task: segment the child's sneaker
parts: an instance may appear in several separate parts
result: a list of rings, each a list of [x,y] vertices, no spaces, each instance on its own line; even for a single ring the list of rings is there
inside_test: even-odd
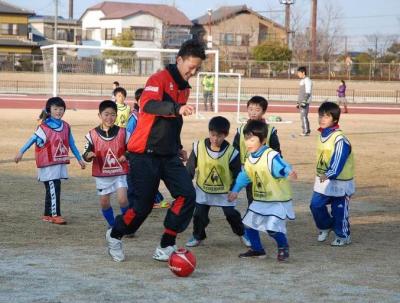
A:
[[[240,236],[240,239],[243,244],[247,247],[249,248],[251,247],[251,243],[249,239],[247,237],[245,233],[243,236]]]
[[[156,249],[153,255],[153,259],[160,261],[167,262],[170,256],[177,248],[176,244],[172,246],[167,246],[169,247],[161,248],[159,245]]]
[[[324,230],[320,230],[317,239],[318,242],[322,242],[326,241],[328,237],[330,232],[331,232],[331,229],[328,229]]]
[[[111,233],[112,229],[108,229],[106,233],[106,239],[108,250],[109,255],[111,256],[113,260],[117,262],[121,262],[124,261],[125,257],[122,247],[122,241],[118,239],[114,238],[111,237]]]
[[[266,254],[264,250],[260,251],[255,251],[251,249],[246,252],[241,254],[239,254],[239,258],[257,258],[262,259],[266,258]]]
[[[42,221],[46,222],[50,222],[51,224],[52,221],[51,216],[47,216],[45,215],[43,216],[42,217]]]
[[[170,203],[168,201],[164,200],[160,201],[162,202],[154,202],[153,207],[153,209],[168,208],[170,208]]]
[[[289,247],[280,247],[282,248],[278,248],[277,260],[281,262],[284,261],[286,261],[289,257]]]
[[[192,237],[187,241],[187,244],[186,242],[185,246],[190,247],[195,247],[199,246],[202,242],[202,240],[197,240],[196,238]]]
[[[54,224],[57,224],[62,225],[67,224],[67,223],[63,217],[61,216],[51,216],[53,217],[49,217],[51,218],[51,222]]]
[[[336,236],[334,240],[334,241],[331,242],[331,246],[344,246],[350,244],[351,244],[351,238],[349,235],[347,238],[343,238]]]

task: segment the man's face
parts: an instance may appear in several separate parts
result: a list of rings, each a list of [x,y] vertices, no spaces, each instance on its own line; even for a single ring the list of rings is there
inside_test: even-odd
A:
[[[185,59],[179,56],[177,59],[177,67],[180,74],[184,80],[188,81],[191,77],[195,75],[200,68],[202,63],[202,59],[197,57],[194,57],[190,56],[185,58]]]

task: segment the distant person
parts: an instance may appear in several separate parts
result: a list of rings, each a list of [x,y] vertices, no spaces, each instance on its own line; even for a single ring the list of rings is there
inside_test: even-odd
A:
[[[338,98],[338,102],[339,106],[343,104],[344,109],[344,113],[348,113],[347,103],[346,94],[346,85],[344,80],[341,80],[341,85],[339,86],[337,90]]]
[[[354,154],[353,149],[348,139],[338,125],[340,117],[340,108],[335,102],[323,102],[318,110],[320,131],[321,132],[317,148],[317,157],[316,174],[310,208],[316,225],[319,230],[317,242],[324,242],[328,238],[330,231],[334,231],[335,235],[335,239],[331,243],[332,246],[344,246],[351,243],[350,233],[349,212],[349,205],[350,197],[355,193],[354,174]],[[328,205],[332,209],[328,212]]]
[[[298,68],[297,73],[298,78],[300,78],[298,99],[297,106],[300,112],[300,116],[302,127],[302,131],[301,136],[309,136],[311,131],[310,130],[310,126],[308,116],[310,103],[312,98],[312,83],[311,79],[307,76],[307,72],[306,67],[303,66]]]
[[[119,83],[118,81],[114,81],[112,87],[113,87],[111,96],[111,100],[114,101],[115,101],[114,90],[121,85]]]
[[[37,128],[34,134],[22,148],[15,157],[15,162],[18,163],[22,158],[24,153],[35,143],[35,152],[36,164],[38,168],[38,180],[44,183],[46,193],[44,214],[42,218],[43,221],[58,224],[66,224],[66,220],[61,215],[60,197],[61,193],[61,179],[68,179],[67,166],[70,162],[68,153],[70,148],[78,161],[82,169],[86,167],[76,146],[69,124],[62,120],[66,107],[64,100],[59,97],[53,97],[47,100],[45,109],[40,116],[40,124]]]
[[[208,102],[210,105],[210,110],[213,111],[214,109],[213,104],[214,84],[214,76],[212,75],[205,75],[202,81],[203,91],[204,103],[205,111],[208,111]]]
[[[125,101],[127,94],[126,90],[122,87],[117,87],[114,91],[115,101],[117,105],[117,116],[115,122],[116,125],[120,127],[125,128],[127,124],[129,117],[131,113],[131,109],[129,105],[125,103]]]

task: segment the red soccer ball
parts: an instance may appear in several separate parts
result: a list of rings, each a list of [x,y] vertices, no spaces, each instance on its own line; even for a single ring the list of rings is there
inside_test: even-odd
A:
[[[172,272],[176,275],[180,277],[186,277],[190,275],[195,269],[196,265],[196,258],[194,254],[188,250],[184,248],[180,248],[171,254],[171,255],[168,262],[169,267]]]

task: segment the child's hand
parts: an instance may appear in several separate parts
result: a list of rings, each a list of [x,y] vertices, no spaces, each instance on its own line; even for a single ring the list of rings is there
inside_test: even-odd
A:
[[[81,167],[81,169],[85,169],[86,165],[84,161],[82,160],[80,160],[78,161]]]
[[[238,193],[234,192],[229,192],[228,195],[228,201],[231,202],[235,201],[238,197]]]
[[[296,171],[291,171],[290,175],[289,173],[289,178],[293,180],[297,180],[298,177]]]
[[[22,159],[23,155],[21,152],[17,152],[19,153],[15,156],[14,160],[16,164],[17,163]]]
[[[96,157],[95,153],[93,152],[88,152],[86,156],[86,159],[90,161],[91,160]]]
[[[324,174],[323,173],[320,177],[320,182],[322,183],[328,179],[328,177]]]
[[[120,163],[126,162],[127,160],[125,156],[126,155],[123,155],[119,157],[118,160]]]
[[[186,162],[188,160],[187,151],[186,151],[182,149],[180,150],[179,150],[178,154],[180,159],[184,162]]]

